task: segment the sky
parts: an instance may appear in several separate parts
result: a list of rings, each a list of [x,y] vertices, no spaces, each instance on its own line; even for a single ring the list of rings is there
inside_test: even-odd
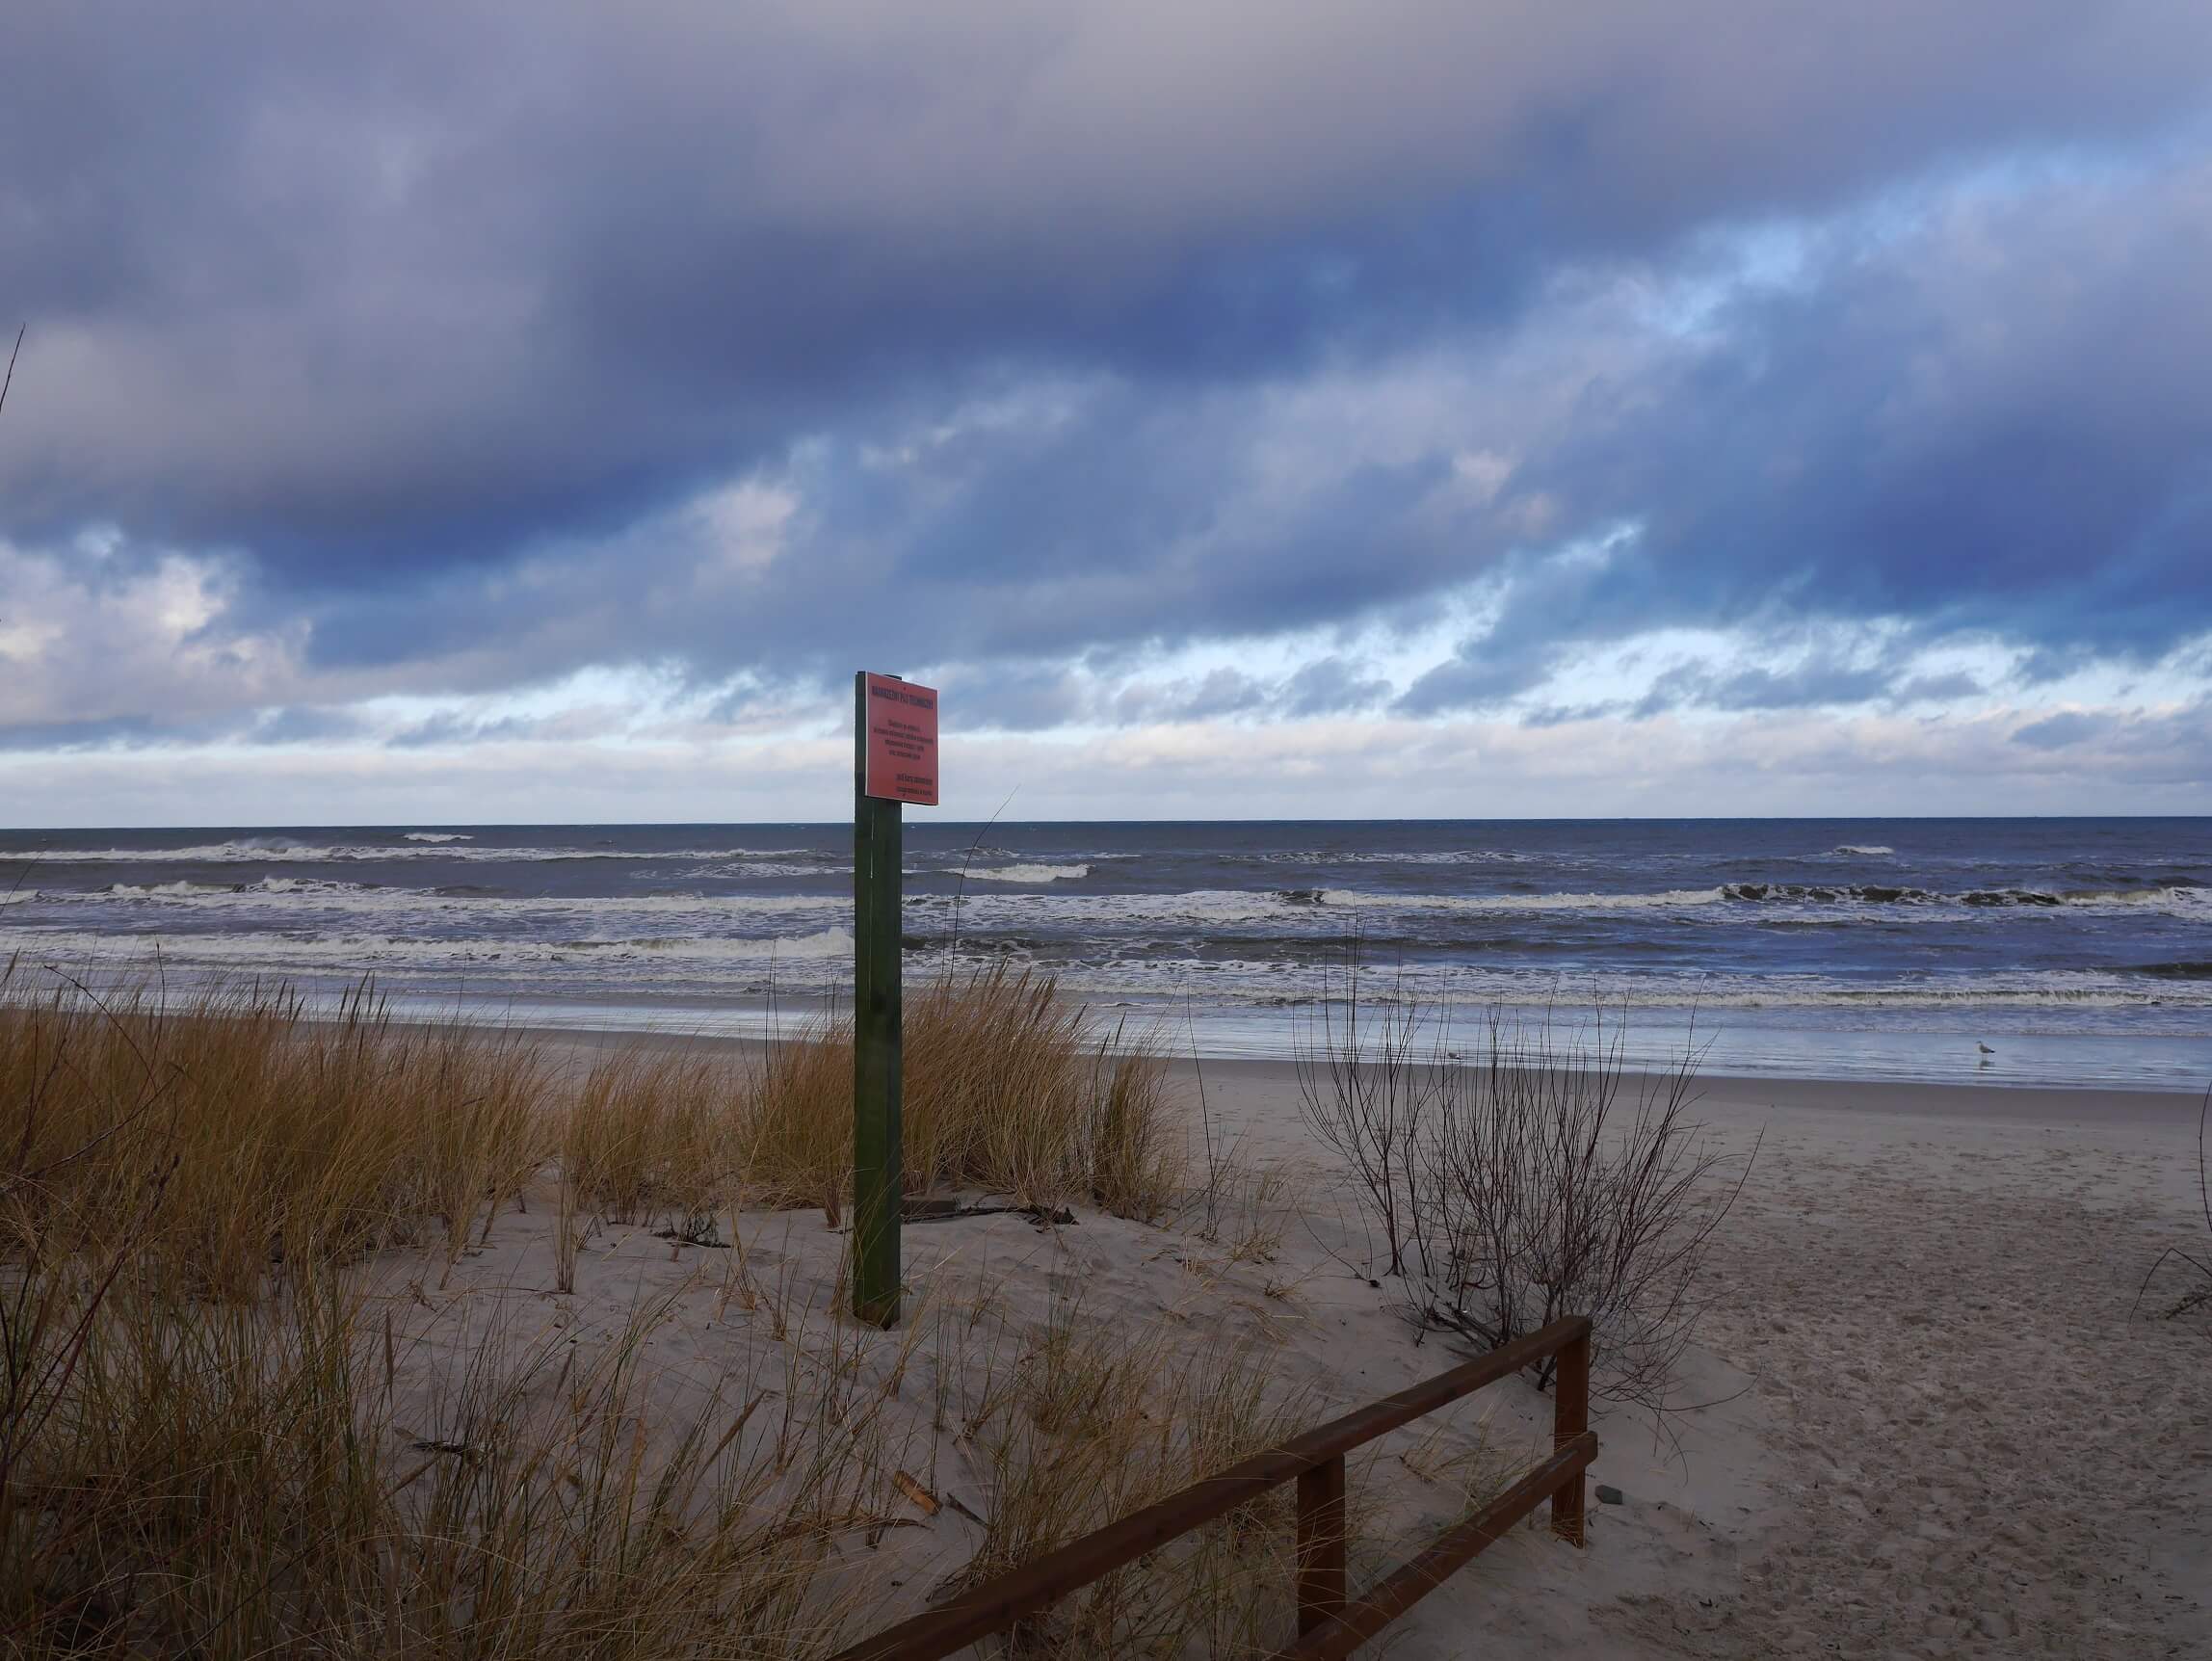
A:
[[[0,22],[0,317],[25,330],[0,420],[0,826],[828,820],[850,812],[851,673],[867,667],[941,688],[948,819],[2212,812],[2212,9],[2196,0],[1882,0],[1783,7],[1765,0],[1332,0],[589,3],[18,0]]]

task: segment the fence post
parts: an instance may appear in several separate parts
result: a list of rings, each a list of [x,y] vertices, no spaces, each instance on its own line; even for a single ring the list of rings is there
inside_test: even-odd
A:
[[[1588,1430],[1591,1379],[1591,1326],[1585,1319],[1579,1333],[1560,1349],[1555,1382],[1555,1452]],[[1553,1493],[1550,1506],[1553,1533],[1579,1548],[1586,1543],[1586,1473],[1578,1470]]]
[[[1341,1454],[1301,1472],[1297,1480],[1297,1619],[1299,1634],[1306,1634],[1342,1613],[1348,1598],[1347,1564],[1346,1461]]]

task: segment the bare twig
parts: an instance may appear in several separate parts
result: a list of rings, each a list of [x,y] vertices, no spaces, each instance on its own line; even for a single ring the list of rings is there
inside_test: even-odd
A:
[[[5,378],[0,380],[0,409],[4,409],[5,401],[9,389],[12,385],[13,374],[27,328],[26,324],[20,326],[11,355]]]

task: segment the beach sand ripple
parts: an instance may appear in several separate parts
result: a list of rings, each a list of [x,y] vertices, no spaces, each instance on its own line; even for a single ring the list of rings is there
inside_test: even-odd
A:
[[[1745,1545],[1740,1590],[1730,1595],[1625,1598],[1614,1629],[1640,1648],[1719,1657],[1804,1654],[2052,1656],[2212,1654],[2212,1360],[2203,1331],[2129,1316],[2137,1281],[2161,1243],[2187,1235],[2174,1140],[2116,1129],[1823,1116],[1784,1123],[1717,1253],[1716,1278],[1740,1289],[1713,1312],[1703,1341],[1756,1378],[1779,1468],[1770,1527]]]

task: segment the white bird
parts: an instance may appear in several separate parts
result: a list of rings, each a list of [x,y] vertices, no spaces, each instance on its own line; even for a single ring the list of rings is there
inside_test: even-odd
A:
[[[1986,1056],[1995,1054],[1994,1049],[1985,1043],[1978,1042],[1977,1047],[1981,1054]]]

